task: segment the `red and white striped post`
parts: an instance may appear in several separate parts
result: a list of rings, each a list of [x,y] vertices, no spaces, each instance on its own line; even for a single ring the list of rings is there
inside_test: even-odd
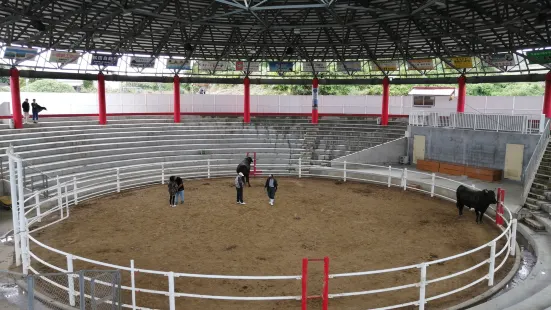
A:
[[[317,77],[313,77],[315,78],[312,81],[312,124],[318,124],[319,117],[318,110],[318,97],[319,85],[319,81]]]
[[[504,223],[503,215],[504,213],[504,205],[505,190],[500,188],[498,188],[496,209],[496,224],[499,225],[503,225]]]

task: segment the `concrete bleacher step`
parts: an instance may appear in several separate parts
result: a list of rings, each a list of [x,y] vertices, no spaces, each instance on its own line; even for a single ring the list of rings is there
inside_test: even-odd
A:
[[[526,217],[521,220],[525,223],[525,224],[533,230],[536,231],[543,231],[545,230],[545,226],[539,221],[536,219],[532,217]]]

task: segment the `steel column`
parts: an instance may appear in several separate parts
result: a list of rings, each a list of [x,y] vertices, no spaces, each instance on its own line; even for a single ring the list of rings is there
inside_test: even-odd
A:
[[[106,113],[106,106],[105,85],[105,77],[101,71],[98,75],[98,91],[99,113],[99,124],[101,125],[105,125],[107,124]]]
[[[19,76],[19,72],[17,68],[14,67],[10,69],[10,86],[12,102],[12,113],[14,128],[18,129],[23,128],[23,124],[21,108],[20,91]]]
[[[550,71],[546,74],[545,85],[545,90],[544,97],[543,110],[542,114],[544,114],[546,118],[551,118],[551,71]]]
[[[174,93],[174,122],[176,123],[180,123],[181,121],[180,97],[180,79],[178,75],[175,75],[173,79]]]
[[[250,81],[249,77],[245,77],[243,81],[244,89],[244,107],[243,122],[246,123],[250,123]]]
[[[463,75],[458,78],[458,86],[457,107],[457,112],[460,113],[464,113],[465,108],[466,92],[466,77]]]
[[[388,77],[383,78],[383,84],[382,105],[381,124],[382,126],[386,126],[388,125],[389,113],[389,94],[390,94],[389,90],[390,82]]]

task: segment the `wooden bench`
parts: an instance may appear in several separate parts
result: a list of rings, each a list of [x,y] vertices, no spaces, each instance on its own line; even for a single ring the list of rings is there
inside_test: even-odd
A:
[[[500,181],[503,175],[503,171],[498,169],[487,168],[481,167],[467,166],[459,164],[450,163],[442,162],[431,160],[417,160],[417,169],[436,173],[437,172],[450,175],[460,176],[465,175],[470,178],[493,182],[494,181]]]

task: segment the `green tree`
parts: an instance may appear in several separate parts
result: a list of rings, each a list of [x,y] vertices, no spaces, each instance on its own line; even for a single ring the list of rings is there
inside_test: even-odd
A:
[[[74,93],[75,91],[73,87],[67,84],[53,80],[45,79],[41,79],[29,84],[25,87],[22,88],[23,91],[28,92],[39,92],[60,93]]]

